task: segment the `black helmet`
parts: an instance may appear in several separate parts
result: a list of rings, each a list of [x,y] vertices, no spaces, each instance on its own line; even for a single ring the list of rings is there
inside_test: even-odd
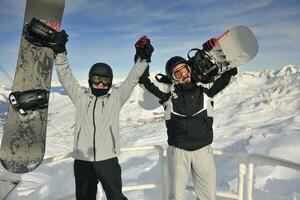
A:
[[[112,69],[108,64],[104,63],[97,63],[95,64],[94,64],[91,68],[89,72],[89,78],[90,80],[91,76],[96,75],[105,76],[111,78],[113,78],[113,74]]]
[[[172,71],[175,66],[179,64],[183,63],[187,64],[187,62],[183,57],[177,56],[175,56],[171,58],[167,61],[165,68],[165,71],[167,75],[167,77],[171,80],[173,80],[174,79],[172,75]]]
[[[89,87],[91,88],[92,92],[95,96],[100,96],[106,94],[109,90],[112,84],[113,76],[112,68],[107,64],[105,63],[95,63],[91,68],[89,72],[89,78],[88,83],[89,81]],[[108,86],[108,89],[96,89],[92,88],[92,76],[96,76],[95,75],[107,77],[109,77],[111,80]]]

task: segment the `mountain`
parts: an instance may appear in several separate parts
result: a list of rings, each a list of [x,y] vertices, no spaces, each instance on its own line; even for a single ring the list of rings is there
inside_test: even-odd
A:
[[[276,71],[272,70],[267,70],[260,72],[242,72],[237,75],[237,79],[223,91],[215,97],[214,128],[214,148],[221,148],[229,151],[248,154],[256,153],[284,159],[299,163],[300,156],[300,67],[289,65]],[[152,111],[145,111],[136,104],[140,89],[137,85],[132,95],[121,111],[120,119],[121,145],[124,147],[138,145],[160,145],[165,149],[167,139],[165,125],[163,119],[163,109],[159,108]],[[57,199],[74,192],[74,184],[72,168],[72,159],[42,166],[33,172],[22,176],[23,181],[18,187],[19,189],[11,194],[11,198],[16,200],[23,199]],[[54,86],[50,98],[50,102],[47,135],[46,157],[64,154],[72,151],[74,123],[74,107],[64,91],[60,86]],[[274,200],[291,199],[296,195],[300,195],[300,173],[280,167],[262,166],[255,166],[254,193],[254,199]],[[125,153],[121,155],[120,160],[123,171],[123,185],[131,185],[159,181],[157,154],[149,152],[139,152],[137,153]],[[215,160],[218,173],[217,185],[219,190],[235,191],[237,182],[236,161],[225,157],[216,156]],[[2,134],[7,106],[7,98],[10,91],[7,87],[0,86],[0,139]],[[155,189],[146,191],[128,193],[129,199],[158,199],[158,193]],[[9,175],[0,167],[0,178]],[[114,88],[118,87],[121,82],[116,82]],[[189,193],[189,199],[193,199],[193,195]],[[65,187],[60,187],[63,181]],[[100,196],[104,195],[100,191]]]

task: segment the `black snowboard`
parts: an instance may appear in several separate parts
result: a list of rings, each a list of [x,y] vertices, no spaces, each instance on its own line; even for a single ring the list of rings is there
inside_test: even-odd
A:
[[[45,145],[47,121],[48,110],[48,106],[37,110],[27,112],[27,115],[20,114],[14,107],[10,105],[9,108],[1,144],[0,154],[1,162],[4,168],[13,173],[23,173],[31,171],[40,165],[43,159],[45,151]],[[50,90],[52,73],[54,58],[54,54],[52,50],[48,48],[35,46],[27,41],[22,34],[22,35],[18,59],[12,91],[15,92],[21,92],[38,89],[45,90]],[[65,4],[64,0],[27,0],[23,26],[29,23],[34,17],[46,24],[57,30],[60,28],[61,21]]]

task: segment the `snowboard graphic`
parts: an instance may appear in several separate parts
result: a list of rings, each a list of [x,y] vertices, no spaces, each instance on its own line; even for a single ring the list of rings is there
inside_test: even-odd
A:
[[[11,103],[8,112],[1,145],[0,154],[1,162],[4,168],[13,173],[23,173],[31,171],[40,165],[43,159],[45,150],[45,145],[47,121],[49,93],[51,81],[54,58],[54,54],[51,49],[43,47],[39,47],[30,43],[25,39],[23,33],[21,41],[15,76],[12,90],[13,92],[9,97]],[[59,30],[65,4],[64,0],[27,0],[23,27],[28,24],[34,17],[56,30]],[[33,110],[25,111],[21,107],[31,106],[36,104],[37,109]],[[23,105],[19,102],[27,102]]]
[[[211,58],[213,62],[215,62],[218,69],[218,73],[221,74],[226,71],[235,67],[237,67],[250,61],[257,55],[258,51],[258,42],[255,36],[251,30],[246,26],[240,25],[232,28],[227,31],[223,34],[217,38],[217,41],[213,49],[210,51],[208,53]]]
[[[199,49],[193,49],[189,51],[188,55],[189,61],[193,59],[197,58],[197,54],[204,53],[200,55],[203,55],[210,60],[213,65],[207,66],[201,66],[197,69],[191,70],[198,75],[206,76],[208,78],[220,75],[226,71],[246,63],[253,59],[258,53],[258,42],[255,36],[251,30],[246,26],[240,25],[232,28],[228,30],[220,36],[216,38],[216,43],[210,51],[206,52]],[[159,99],[154,95],[142,87],[138,96],[138,102],[141,107],[146,110],[152,110],[157,108],[161,105],[159,103]],[[166,84],[158,82],[159,81],[151,80],[159,88],[163,88]],[[191,51],[196,51],[195,56],[191,57],[189,55]],[[194,64],[195,63],[199,62],[196,60],[194,60]],[[201,63],[202,58],[199,60]]]

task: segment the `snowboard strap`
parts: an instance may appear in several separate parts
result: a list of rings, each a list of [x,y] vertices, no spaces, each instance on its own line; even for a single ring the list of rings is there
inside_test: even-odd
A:
[[[26,39],[31,43],[37,46],[44,47],[49,47],[54,44],[54,39],[56,35],[57,31],[36,18],[33,18],[29,24],[26,24],[23,30],[23,34],[25,38]]]
[[[196,82],[209,83],[214,81],[216,76],[218,75],[218,72],[220,68],[219,64],[212,58],[211,59],[210,55],[203,50],[195,48],[192,48],[187,54],[188,60],[189,58],[188,63],[190,66],[192,70],[192,77],[195,81]],[[190,56],[190,53],[195,51],[196,52],[194,56]]]
[[[27,111],[32,110],[43,109],[48,107],[49,99],[49,90],[41,89],[33,89],[35,90],[31,90],[20,92],[13,92],[9,95],[9,99],[10,103],[21,115],[25,115],[28,114]]]

